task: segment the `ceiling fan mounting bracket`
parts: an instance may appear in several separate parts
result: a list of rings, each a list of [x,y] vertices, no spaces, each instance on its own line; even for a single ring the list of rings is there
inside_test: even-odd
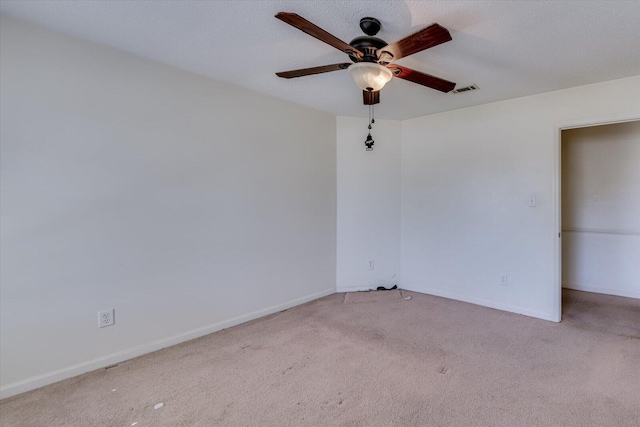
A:
[[[360,27],[364,33],[369,36],[373,36],[377,34],[381,29],[381,25],[380,21],[374,18],[370,17],[365,17],[360,20]]]

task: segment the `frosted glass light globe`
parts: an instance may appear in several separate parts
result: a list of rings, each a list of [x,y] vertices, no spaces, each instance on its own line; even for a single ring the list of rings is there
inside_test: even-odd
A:
[[[348,72],[358,87],[365,91],[378,91],[383,88],[385,84],[389,82],[393,76],[393,74],[388,68],[372,62],[360,62],[352,64],[348,68]]]

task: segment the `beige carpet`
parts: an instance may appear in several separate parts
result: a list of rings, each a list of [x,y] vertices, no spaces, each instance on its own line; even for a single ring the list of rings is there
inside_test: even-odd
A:
[[[558,324],[431,296],[401,291],[333,295],[298,307],[120,364],[110,369],[102,369],[0,402],[1,426],[133,426],[247,426],[636,426],[640,425],[640,300],[569,291],[565,292],[563,323]],[[161,409],[153,409],[159,401],[165,403]]]

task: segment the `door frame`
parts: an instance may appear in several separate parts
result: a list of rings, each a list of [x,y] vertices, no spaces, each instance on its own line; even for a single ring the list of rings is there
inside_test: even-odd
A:
[[[636,121],[640,121],[640,110],[639,112],[619,114],[580,119],[556,123],[554,152],[555,160],[555,167],[554,186],[553,191],[554,195],[553,202],[554,219],[556,234],[554,249],[556,290],[554,295],[555,303],[555,308],[553,316],[553,321],[560,322],[562,317],[562,216],[561,207],[562,198],[561,173],[562,131],[572,129],[622,123]]]

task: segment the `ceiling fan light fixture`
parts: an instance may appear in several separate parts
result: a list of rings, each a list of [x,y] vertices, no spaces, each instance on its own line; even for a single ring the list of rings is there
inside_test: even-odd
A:
[[[388,68],[373,62],[359,62],[353,64],[348,67],[348,72],[350,76],[354,81],[358,87],[365,91],[379,91],[390,81],[394,74]]]

